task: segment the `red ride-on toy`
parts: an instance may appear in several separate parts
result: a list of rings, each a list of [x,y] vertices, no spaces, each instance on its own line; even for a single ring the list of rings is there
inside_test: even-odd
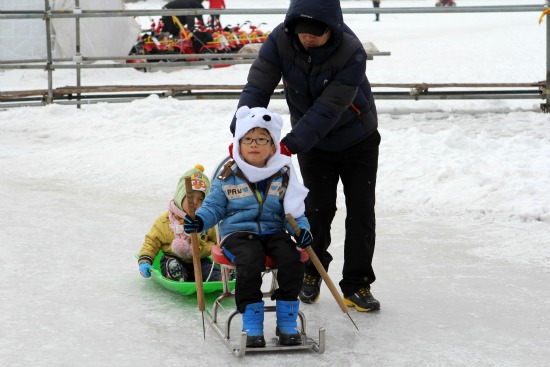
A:
[[[250,30],[249,34],[249,38],[251,41],[251,43],[263,43],[267,37],[269,33],[270,32],[265,32],[259,29],[260,26],[265,25],[267,24],[265,23],[261,23],[257,26],[250,24],[249,25]]]
[[[227,25],[224,30],[231,32],[234,36],[238,42],[239,48],[239,49],[248,44],[251,43],[248,32],[242,29],[243,26],[248,24],[251,22],[247,21],[246,22],[242,24],[238,24],[235,26]]]

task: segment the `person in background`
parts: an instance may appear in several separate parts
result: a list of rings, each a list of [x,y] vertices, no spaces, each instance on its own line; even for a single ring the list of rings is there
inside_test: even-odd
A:
[[[204,9],[203,5],[201,0],[176,0],[168,2],[162,9]],[[193,32],[195,27],[195,20],[201,23],[199,24],[204,24],[202,15],[198,15],[196,16],[192,15],[184,16],[186,15],[176,16],[183,26],[187,25],[187,29],[191,32]],[[161,20],[164,24],[163,30],[170,33],[175,37],[179,36],[180,30],[179,26],[172,21],[172,16],[162,16]]]
[[[223,0],[206,0],[206,1],[210,2],[209,9],[226,9],[225,1]],[[210,22],[211,20],[210,25],[212,29],[222,28],[222,26],[220,20],[220,15],[218,14],[212,14],[211,17]]]
[[[454,0],[438,0],[435,5],[438,6],[456,6],[456,2],[455,4]]]
[[[147,235],[138,255],[139,272],[146,278],[150,278],[150,270],[154,261],[160,250],[164,251],[160,262],[161,272],[164,277],[179,282],[194,281],[194,275],[193,254],[190,236],[184,232],[183,219],[188,211],[188,203],[186,199],[185,177],[190,177],[194,193],[193,197],[195,208],[200,207],[205,197],[210,191],[210,182],[207,176],[203,173],[204,169],[200,164],[187,171],[179,180],[173,199],[169,201],[168,210],[158,217]],[[198,236],[198,242],[200,254],[203,281],[220,281],[221,273],[218,267],[213,264],[209,257],[211,253],[211,248],[216,242],[216,231],[213,229]]]
[[[225,164],[220,174],[214,179],[211,193],[196,212],[194,220],[184,217],[186,233],[212,227],[218,223],[225,256],[236,266],[235,302],[238,310],[242,315],[243,329],[247,334],[246,347],[265,347],[264,328],[264,302],[261,288],[266,256],[270,257],[276,265],[278,288],[271,297],[276,303],[276,334],[281,345],[297,345],[303,342],[297,324],[299,304],[298,295],[300,291],[304,272],[304,267],[298,247],[307,248],[312,241],[308,221],[304,214],[307,190],[298,180],[290,157],[280,153],[280,139],[283,122],[281,116],[264,108],[251,108],[243,105],[236,113],[236,130],[230,149],[232,159]],[[300,229],[300,236],[296,235],[284,214],[292,214]]]
[[[342,278],[339,284],[346,304],[360,311],[379,310],[380,304],[371,293],[371,285],[376,279],[372,264],[375,246],[375,196],[380,138],[376,106],[368,79],[365,74],[367,55],[359,39],[344,23],[339,0],[292,0],[284,21],[270,33],[250,68],[246,83],[237,106],[266,107],[282,76],[285,96],[290,113],[291,131],[281,140],[281,151],[297,155],[302,176],[309,193],[306,199],[306,215],[310,223],[313,236],[312,248],[326,270],[333,258],[328,251],[331,242],[331,225],[336,213],[338,182],[342,181],[346,207],[345,233]],[[313,263],[307,262],[300,298],[303,303],[313,303],[318,300],[322,280]],[[235,131],[235,117],[231,124],[231,132]]]
[[[380,6],[380,4],[381,0],[372,0],[373,6],[375,8],[379,8]],[[380,20],[379,17],[379,13],[376,13],[375,16],[375,21],[379,21]]]

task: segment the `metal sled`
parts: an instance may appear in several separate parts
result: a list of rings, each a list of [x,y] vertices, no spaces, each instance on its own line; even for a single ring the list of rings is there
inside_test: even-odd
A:
[[[312,350],[320,354],[324,353],[325,347],[325,329],[321,327],[319,330],[319,338],[317,342],[306,334],[306,322],[305,315],[300,311],[298,311],[299,326],[302,337],[301,344],[290,346],[286,346],[279,344],[279,340],[276,336],[269,340],[266,337],[266,346],[262,348],[247,348],[246,344],[247,332],[241,332],[239,336],[234,338],[236,343],[231,340],[230,332],[232,319],[240,313],[236,309],[229,313],[224,322],[220,325],[219,318],[219,311],[222,306],[221,302],[227,299],[234,298],[234,294],[230,287],[229,272],[234,269],[234,265],[225,257],[220,246],[212,246],[212,257],[213,261],[219,264],[222,270],[223,293],[213,303],[212,310],[205,313],[210,324],[213,329],[226,345],[232,353],[239,357],[243,357],[246,353],[257,352],[269,352],[299,350]],[[276,276],[277,269],[276,269],[270,258],[266,258],[266,266],[264,274],[272,273],[271,287],[269,291],[264,293],[264,297],[269,297],[278,287]],[[264,306],[264,313],[276,312],[276,306]]]

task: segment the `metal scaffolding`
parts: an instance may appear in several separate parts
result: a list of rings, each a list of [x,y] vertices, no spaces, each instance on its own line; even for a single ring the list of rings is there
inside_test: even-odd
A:
[[[166,57],[150,55],[134,55],[126,57],[85,57],[81,55],[80,44],[80,19],[88,18],[181,15],[206,15],[214,13],[227,14],[286,14],[286,8],[270,9],[175,9],[141,10],[80,10],[80,0],[75,0],[74,10],[55,11],[51,9],[50,0],[44,0],[44,11],[0,11],[0,19],[44,19],[46,34],[47,59],[0,61],[0,69],[45,69],[48,74],[48,87],[44,90],[7,92],[0,90],[0,107],[33,106],[55,103],[80,105],[86,103],[109,102],[126,102],[153,94],[163,97],[169,96],[182,99],[217,99],[238,98],[240,86],[184,86],[121,86],[87,87],[81,85],[81,70],[87,68],[113,68],[136,67],[136,64],[122,64],[115,61],[138,59],[145,60],[138,66],[145,68],[183,68],[193,65],[242,64],[251,62],[258,54],[201,54],[170,55],[170,59],[178,61],[160,64],[152,62]],[[429,84],[423,83],[401,84],[372,84],[374,96],[378,99],[408,100],[433,99],[542,99],[541,109],[545,112],[550,112],[550,93],[547,87],[550,82],[550,21],[546,20],[546,75],[544,81],[531,83],[479,83]],[[367,8],[342,8],[343,14],[375,14],[469,13],[536,12],[548,11],[548,0],[545,5],[449,7]],[[53,58],[52,49],[52,34],[51,19],[71,18],[75,20],[76,49],[73,58]],[[76,69],[76,87],[53,88],[53,73],[55,69]],[[390,52],[370,52],[370,56],[388,56]],[[458,91],[433,91],[440,88],[458,88]],[[409,91],[387,91],[387,88],[405,88]],[[87,64],[83,62],[111,61],[113,63]],[[281,90],[277,90],[273,98],[282,98]],[[377,91],[377,88],[385,88],[386,91]],[[199,58],[203,60],[186,61]],[[219,60],[222,55],[224,60]]]

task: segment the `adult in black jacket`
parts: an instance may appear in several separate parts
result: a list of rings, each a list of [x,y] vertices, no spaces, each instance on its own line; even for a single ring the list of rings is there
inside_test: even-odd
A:
[[[272,94],[282,77],[286,99],[290,112],[292,129],[282,140],[282,150],[297,155],[304,184],[310,191],[306,201],[306,214],[310,222],[314,239],[312,247],[326,270],[333,258],[327,250],[331,242],[330,228],[336,211],[337,185],[341,178],[346,200],[346,232],[344,246],[344,262],[340,286],[347,304],[361,311],[379,309],[380,305],[370,292],[370,286],[375,280],[372,262],[375,245],[375,194],[380,138],[377,128],[377,113],[369,82],[365,74],[367,55],[356,35],[344,24],[339,0],[292,0],[284,21],[271,32],[250,69],[246,85],[242,92],[238,106],[267,107]],[[300,298],[304,303],[313,303],[319,298],[321,279],[313,264],[308,263]],[[234,132],[234,120],[231,127]]]
[[[191,9],[200,8],[204,9],[203,5],[201,0],[177,0],[167,3],[162,9]],[[164,31],[169,32],[174,36],[178,36],[180,31],[178,25],[174,23],[171,16],[164,16],[161,18],[164,24]],[[195,26],[195,18],[203,24],[203,19],[202,15],[195,16],[191,15],[186,16],[182,15],[177,17],[178,19],[183,25],[187,25],[188,30],[192,32]]]

